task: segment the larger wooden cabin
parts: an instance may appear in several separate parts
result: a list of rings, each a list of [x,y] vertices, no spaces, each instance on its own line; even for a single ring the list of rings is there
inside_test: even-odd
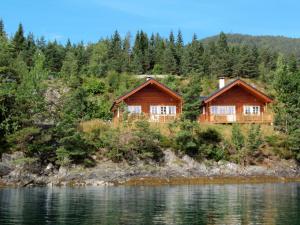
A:
[[[242,123],[272,123],[273,119],[272,115],[268,109],[268,104],[272,102],[272,99],[254,87],[248,84],[244,81],[240,79],[236,79],[226,85],[224,78],[221,78],[219,82],[219,89],[207,97],[202,97],[201,110],[201,114],[199,118],[200,122],[213,123],[235,123],[233,122]]]
[[[113,113],[113,120],[115,123],[119,121],[123,118],[125,114],[132,118],[146,117],[150,122],[160,122],[160,123],[173,121],[173,120],[181,115],[182,111],[182,105],[183,101],[180,95],[161,83],[154,79],[148,77],[146,81],[131,91],[115,100],[111,109]]]

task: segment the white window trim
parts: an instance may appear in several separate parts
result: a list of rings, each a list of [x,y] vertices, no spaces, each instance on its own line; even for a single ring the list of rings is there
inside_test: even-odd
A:
[[[234,105],[214,105],[210,106],[210,114],[213,115],[219,116],[228,115],[235,115],[236,113],[236,106]],[[216,109],[217,113],[214,112],[213,108],[215,108],[216,106]],[[221,111],[224,111],[224,113],[221,113]],[[232,111],[232,113],[229,113],[229,111]]]
[[[243,108],[243,114],[247,116],[259,116],[261,112],[260,106],[256,105],[244,105]],[[246,113],[246,110],[247,108],[251,110],[249,112],[251,113]],[[254,108],[255,108],[259,109],[257,111],[257,113],[253,113],[255,112]]]
[[[141,105],[128,105],[127,108],[127,112],[128,110],[129,114],[141,114],[142,112]],[[138,111],[134,111],[137,109],[140,109]],[[133,110],[130,110],[131,107]]]
[[[150,114],[153,115],[176,115],[177,107],[174,105],[150,105]],[[167,113],[162,113],[162,107],[165,107],[165,112]],[[169,113],[172,111],[174,113]],[[173,109],[173,110],[170,109],[174,108]],[[157,113],[152,113],[155,112]]]

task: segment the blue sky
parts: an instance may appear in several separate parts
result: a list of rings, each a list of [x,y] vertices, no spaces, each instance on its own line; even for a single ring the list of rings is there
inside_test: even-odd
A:
[[[153,0],[149,1],[143,0],[0,0],[0,16],[4,21],[7,33],[11,35],[16,31],[19,22],[21,21],[27,34],[30,30],[37,36],[45,36],[47,40],[52,40],[56,39],[60,42],[64,43],[68,38],[75,42],[83,40],[85,43],[97,41],[102,37],[110,36],[116,29],[124,36],[129,30],[133,36],[137,30],[142,29],[148,33],[157,32],[167,37],[172,29],[175,33],[179,29],[182,31],[185,41],[189,41],[194,32],[201,38],[217,34],[221,31],[232,33],[239,33],[257,35],[282,35],[290,37],[300,37],[300,1],[294,0]]]

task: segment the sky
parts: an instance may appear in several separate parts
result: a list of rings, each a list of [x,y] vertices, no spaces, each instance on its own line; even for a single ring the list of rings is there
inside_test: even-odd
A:
[[[175,34],[180,29],[186,42],[190,41],[195,32],[200,39],[222,32],[229,33],[238,33],[254,35],[280,35],[290,37],[300,37],[300,1],[294,0],[147,0],[33,0],[0,0],[0,17],[4,21],[6,32],[12,36],[21,21],[26,33],[31,32],[38,37],[44,36],[48,40],[56,40],[61,43],[65,43],[68,38],[73,42],[83,41],[84,43],[95,42],[101,38],[110,37],[116,29],[124,37],[129,31],[133,37],[138,30],[144,30],[149,34],[157,32],[166,38],[172,30]]]

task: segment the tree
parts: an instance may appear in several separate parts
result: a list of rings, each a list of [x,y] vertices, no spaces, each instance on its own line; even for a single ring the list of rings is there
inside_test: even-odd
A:
[[[251,48],[247,46],[243,46],[241,49],[241,51],[239,52],[237,61],[235,66],[234,67],[234,72],[235,76],[237,76],[249,78],[253,78],[258,76],[258,70],[257,53],[257,49],[255,48]]]
[[[67,79],[73,78],[77,77],[78,67],[78,63],[74,53],[72,51],[68,51],[70,52],[67,52],[64,60],[62,65],[61,72],[62,76]]]
[[[198,117],[200,114],[200,103],[201,105],[200,99],[200,95],[202,90],[201,87],[201,79],[199,75],[193,75],[192,78],[191,78],[187,89],[183,96],[184,98],[183,116],[186,119],[194,121],[198,119]]]
[[[25,42],[26,40],[24,36],[24,32],[22,24],[20,23],[18,27],[18,29],[15,34],[13,38],[13,42],[15,49],[15,50],[17,54],[21,52],[23,49],[24,51],[25,46]]]
[[[232,56],[230,53],[226,35],[222,32],[221,32],[218,39],[216,47],[216,73],[218,76],[222,76],[229,77],[232,75]]]
[[[202,43],[197,40],[195,34],[192,41],[192,42],[186,46],[183,57],[182,61],[183,73],[186,74],[202,74],[204,71],[203,59],[204,49]]]
[[[123,65],[122,71],[126,72],[130,72],[131,68],[132,53],[131,46],[131,34],[128,32],[125,37],[123,41],[122,48],[122,52],[123,56],[122,57],[123,63],[122,67]]]
[[[109,42],[108,51],[107,53],[108,57],[108,65],[110,70],[113,70],[119,73],[122,72],[122,66],[124,62],[123,59],[122,45],[122,41],[118,31],[115,31],[114,35],[112,37]]]
[[[107,41],[101,40],[103,41],[100,41],[96,44],[92,46],[91,47],[91,55],[89,59],[88,66],[88,73],[89,75],[98,76],[96,77],[104,76],[108,70],[108,45]]]
[[[254,152],[254,151],[258,150],[258,149],[262,143],[261,130],[261,129],[260,125],[256,124],[251,124],[250,131],[249,129],[247,140],[246,146],[248,151],[250,151],[250,153]]]
[[[236,149],[237,150],[241,150],[244,146],[245,142],[244,138],[245,139],[243,134],[242,133],[240,129],[240,126],[238,124],[233,124],[232,129],[232,131],[231,140],[233,144]]]
[[[149,41],[147,35],[147,34],[142,31],[138,31],[136,35],[134,44],[133,49],[133,63],[132,61],[133,70],[134,72],[142,74],[146,73],[149,69],[150,68],[149,61]]]
[[[182,65],[183,49],[184,46],[182,34],[180,30],[179,30],[177,35],[176,44],[176,52],[175,56],[177,69],[176,67],[176,74],[182,74]]]
[[[46,68],[52,72],[58,73],[61,69],[63,60],[65,56],[65,52],[63,46],[62,46],[55,41],[53,42],[48,42],[47,46],[45,48],[44,52],[46,59]]]
[[[5,37],[6,35],[4,25],[4,23],[2,19],[0,19],[0,37]]]
[[[24,60],[25,60],[28,67],[32,67],[34,63],[33,60],[34,55],[36,50],[36,46],[34,38],[34,35],[31,33],[29,33],[26,39],[25,44],[24,50],[23,53]]]

